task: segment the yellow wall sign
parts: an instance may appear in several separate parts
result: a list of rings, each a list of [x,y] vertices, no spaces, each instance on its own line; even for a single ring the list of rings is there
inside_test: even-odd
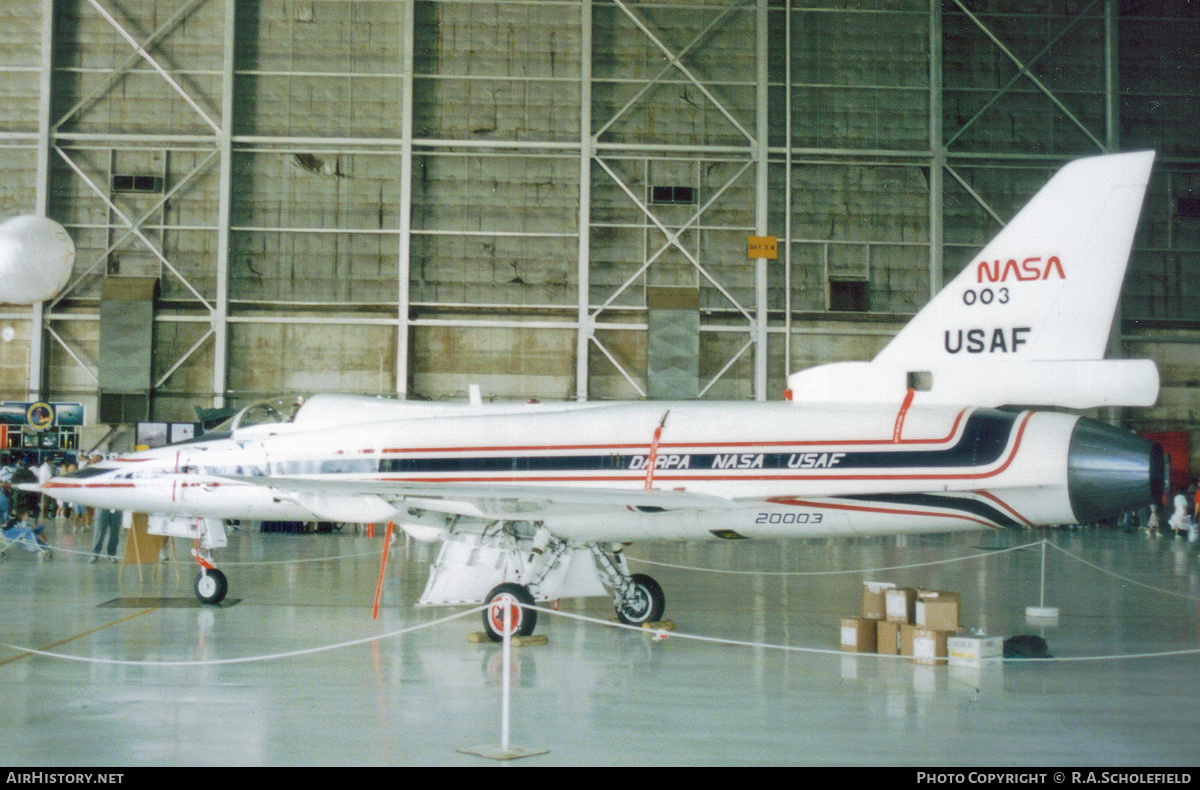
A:
[[[748,237],[747,257],[754,259],[766,259],[773,260],[777,259],[777,238],[773,236],[752,236]]]

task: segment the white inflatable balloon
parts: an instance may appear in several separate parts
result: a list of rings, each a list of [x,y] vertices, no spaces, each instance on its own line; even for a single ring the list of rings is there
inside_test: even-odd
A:
[[[30,304],[50,299],[64,288],[71,274],[75,256],[75,246],[67,231],[58,223],[48,218],[32,215],[13,217],[0,224],[0,303],[19,304]]]

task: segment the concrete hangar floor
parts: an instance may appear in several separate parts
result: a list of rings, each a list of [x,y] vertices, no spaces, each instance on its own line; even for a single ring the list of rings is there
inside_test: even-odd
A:
[[[549,750],[509,765],[803,764],[866,765],[1193,765],[1200,726],[1200,566],[1195,543],[1139,533],[1048,530],[1045,604],[1061,609],[1057,625],[1030,624],[1024,607],[1039,604],[1042,554],[1040,532],[1008,531],[908,538],[633,545],[636,568],[660,580],[677,630],[666,639],[544,614],[537,628],[549,644],[513,649],[511,744]],[[201,607],[192,596],[193,563],[167,563],[139,584],[136,568],[85,560],[91,535],[48,524],[55,555],[47,562],[12,547],[0,566],[0,764],[11,766],[402,765],[488,765],[491,761],[456,750],[501,742],[501,647],[468,642],[480,615],[435,623],[462,610],[414,608],[436,547],[398,542],[391,553],[379,619],[370,618],[383,540],[353,534],[289,535],[236,532],[217,559],[230,577],[230,597],[222,607]],[[981,672],[917,665],[908,660],[838,653],[840,617],[858,615],[864,578],[962,593],[964,624],[996,635],[1043,634],[1055,661],[1014,660]],[[561,611],[609,619],[608,601],[563,600]],[[855,570],[921,564],[917,567],[864,573]],[[742,643],[814,649],[788,651]]]

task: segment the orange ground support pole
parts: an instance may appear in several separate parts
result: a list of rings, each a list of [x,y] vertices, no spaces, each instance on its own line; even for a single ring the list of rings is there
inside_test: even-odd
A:
[[[381,598],[382,588],[384,577],[394,526],[394,522],[388,522],[385,538],[385,543],[382,556],[381,565],[374,602],[372,620],[377,619]]]

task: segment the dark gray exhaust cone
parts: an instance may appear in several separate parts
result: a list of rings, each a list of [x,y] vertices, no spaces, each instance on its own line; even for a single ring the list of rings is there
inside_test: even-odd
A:
[[[1117,516],[1125,512],[1162,503],[1166,470],[1163,450],[1159,445],[1127,431],[1087,418],[1080,418],[1073,431],[1068,454],[1068,489],[1071,506],[1078,522],[1087,523]]]

